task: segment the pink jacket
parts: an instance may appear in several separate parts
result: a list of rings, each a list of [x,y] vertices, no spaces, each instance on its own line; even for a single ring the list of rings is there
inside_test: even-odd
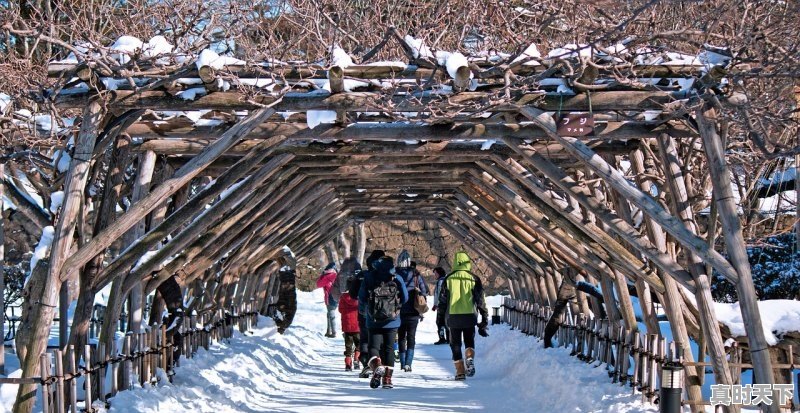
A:
[[[334,304],[331,300],[330,294],[333,284],[337,277],[337,272],[332,269],[323,272],[318,279],[316,283],[318,288],[323,288],[324,293],[324,297],[326,305],[332,305]]]

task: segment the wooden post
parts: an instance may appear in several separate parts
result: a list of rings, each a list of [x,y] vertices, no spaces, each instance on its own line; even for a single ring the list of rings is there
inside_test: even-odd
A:
[[[69,396],[69,401],[70,411],[73,413],[77,413],[77,376],[75,375],[77,372],[75,349],[73,346],[69,346],[67,354],[68,371],[72,376],[70,381]]]
[[[697,290],[695,295],[701,314],[700,320],[704,336],[708,341],[716,382],[720,384],[732,384],[732,380],[724,351],[723,344],[710,287],[710,281],[700,257],[690,251],[686,251],[690,271],[695,279]],[[676,215],[680,217],[687,230],[697,234],[697,229],[689,200],[680,160],[673,140],[669,135],[663,134],[658,139],[665,177],[670,191],[671,207]]]
[[[364,266],[364,258],[366,247],[366,235],[365,224],[363,220],[356,222],[355,228],[356,234],[356,258],[361,265]]]
[[[718,207],[727,251],[733,266],[738,274],[737,291],[753,364],[754,382],[761,384],[775,384],[775,380],[767,342],[764,333],[758,303],[758,298],[755,290],[736,205],[730,184],[731,176],[725,157],[720,137],[716,129],[717,114],[715,108],[707,101],[704,105],[696,110],[696,118],[706,154],[714,192],[714,199]],[[777,413],[780,409],[776,402],[765,409],[772,413]],[[777,392],[773,392],[773,400],[777,400]]]
[[[98,131],[104,112],[100,102],[93,100],[85,107],[79,133],[76,141],[75,150],[64,185],[65,195],[60,216],[56,227],[47,271],[33,271],[28,282],[29,296],[26,303],[17,343],[17,348],[22,349],[20,356],[23,377],[34,377],[39,369],[39,356],[45,351],[56,302],[56,296],[59,292],[62,280],[59,276],[73,242],[73,234],[77,221],[77,216],[82,200],[82,194],[87,180],[91,157]],[[37,385],[21,384],[19,388],[13,411],[17,413],[29,413],[33,407],[34,399],[30,393],[35,393]]]
[[[51,384],[48,383],[51,373],[51,364],[50,355],[46,352],[40,356],[40,372],[41,380],[45,383],[42,387],[42,409],[44,413],[51,413],[50,407],[52,406],[52,393]]]
[[[131,199],[131,204],[135,204],[145,198],[149,193],[156,160],[156,154],[151,151],[146,151],[139,155],[139,163],[135,182]],[[142,315],[144,300],[143,287],[141,281],[133,287],[129,294],[130,305],[129,318],[129,330],[137,334],[141,333]],[[146,234],[146,223],[144,218],[136,222],[133,227],[128,230],[123,238],[124,245],[130,245]],[[119,283],[124,281],[120,278]]]
[[[125,173],[129,166],[128,160],[129,156],[131,139],[126,135],[121,135],[116,138],[103,185],[103,192],[93,229],[93,233],[98,233],[110,223],[116,216],[117,203],[124,183]],[[80,274],[80,287],[75,311],[70,331],[70,338],[69,343],[80,349],[86,342],[91,324],[92,336],[96,336],[96,323],[92,323],[94,308],[95,288],[96,276],[101,269],[105,258],[105,254],[99,254],[86,264]]]

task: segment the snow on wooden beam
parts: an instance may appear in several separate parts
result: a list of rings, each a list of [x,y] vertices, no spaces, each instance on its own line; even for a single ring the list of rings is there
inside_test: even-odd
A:
[[[399,122],[355,122],[344,126],[332,124],[321,124],[309,129],[306,123],[294,122],[267,122],[257,127],[245,137],[245,141],[263,139],[278,135],[286,135],[288,141],[336,140],[410,141],[417,140],[438,140],[442,141],[459,140],[489,139],[509,136],[527,139],[544,139],[549,137],[538,126],[531,124],[462,122],[434,124]],[[188,126],[182,122],[177,122],[174,128],[166,127],[163,121],[148,121],[137,123],[126,130],[130,135],[142,139],[143,150],[153,150],[160,153],[169,150],[177,154],[181,144],[209,144],[227,129],[227,125],[203,126]],[[643,122],[596,121],[593,130],[593,136],[584,138],[588,141],[597,140],[634,140],[657,137],[662,132],[680,136],[689,134],[685,127],[678,124]],[[152,140],[164,140],[155,146]],[[170,148],[167,142],[174,142],[175,148]]]
[[[585,93],[569,96],[555,94],[514,92],[506,105],[486,105],[493,95],[485,92],[464,92],[457,94],[435,94],[427,93],[403,95],[389,95],[371,92],[349,92],[334,94],[316,91],[311,93],[288,93],[283,96],[267,95],[256,97],[251,100],[244,99],[241,93],[235,91],[213,92],[190,101],[159,91],[138,92],[119,90],[108,92],[108,107],[117,110],[140,109],[177,111],[207,109],[230,110],[252,110],[271,105],[277,111],[339,110],[358,112],[426,112],[434,108],[438,111],[469,112],[517,112],[520,106],[526,105],[549,111],[592,111],[596,112],[629,110],[633,111],[662,110],[664,105],[683,97],[681,93],[646,91],[593,92],[590,96]],[[55,105],[60,109],[72,109],[84,107],[91,95],[87,93],[59,94],[55,99]]]

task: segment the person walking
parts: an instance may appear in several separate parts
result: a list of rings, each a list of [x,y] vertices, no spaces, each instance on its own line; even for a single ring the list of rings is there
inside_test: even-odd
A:
[[[450,331],[450,345],[456,373],[455,380],[464,380],[468,377],[474,376],[475,372],[474,358],[475,354],[475,328],[477,324],[479,334],[484,337],[488,337],[488,312],[486,308],[482,283],[480,278],[471,273],[471,261],[467,253],[462,251],[455,254],[452,271],[445,279],[440,290],[438,302],[437,323],[446,323]],[[465,349],[462,355],[461,347],[463,342]],[[479,323],[476,311],[480,314],[481,318]]]
[[[427,285],[420,274],[412,264],[411,258],[407,250],[403,249],[398,257],[396,272],[398,276],[402,279],[409,293],[409,298],[402,306],[400,313],[401,322],[398,331],[398,352],[401,369],[406,372],[411,372],[415,349],[417,327],[423,316],[418,310],[415,305],[418,296],[422,296],[425,301],[429,291]]]
[[[395,274],[393,258],[387,256],[383,256],[373,264],[374,269],[366,274],[360,288],[359,295],[359,303],[364,305],[366,310],[366,325],[369,330],[369,349],[370,357],[368,364],[373,373],[370,382],[370,388],[377,388],[382,384],[384,389],[393,388],[392,376],[395,363],[393,348],[397,330],[400,325],[400,310],[402,306],[408,299],[408,292],[402,279]]]
[[[358,300],[358,321],[360,333],[359,342],[360,342],[359,349],[359,361],[362,367],[359,378],[370,378],[370,369],[368,363],[369,357],[369,330],[366,326],[366,304],[359,300],[359,293],[365,275],[370,271],[374,271],[374,265],[379,259],[385,255],[384,250],[373,250],[370,255],[366,258],[366,270],[356,272],[350,285],[348,293],[354,300]]]
[[[335,314],[338,307],[338,303],[331,294],[333,284],[337,277],[336,264],[332,262],[328,264],[320,275],[316,283],[318,288],[323,288],[324,294],[324,303],[326,307],[327,317],[327,330],[325,336],[332,338],[336,336],[335,329]]]
[[[447,275],[445,271],[442,267],[436,267],[433,271],[436,278],[436,282],[433,297],[433,304],[432,311],[438,311],[439,307],[439,295],[446,276]],[[439,317],[437,317],[437,331],[439,338],[438,342],[433,343],[436,345],[449,344],[449,331],[443,321],[439,322]]]
[[[354,299],[348,294],[342,294],[339,301],[339,311],[341,314],[341,323],[345,346],[344,354],[345,358],[345,371],[351,371],[355,368],[360,368],[359,364],[360,348],[360,331],[358,321],[358,300]]]

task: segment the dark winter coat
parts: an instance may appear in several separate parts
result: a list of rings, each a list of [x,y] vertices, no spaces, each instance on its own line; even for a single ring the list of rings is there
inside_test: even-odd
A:
[[[296,272],[288,267],[282,267],[279,272],[279,286],[278,299],[276,305],[277,311],[275,321],[278,328],[278,332],[282,334],[292,323],[297,308],[296,287]]]
[[[323,272],[319,277],[315,285],[319,288],[323,288],[324,294],[324,301],[326,305],[336,305],[335,297],[331,296],[332,286],[337,277],[337,272],[332,269],[328,269]]]
[[[407,289],[410,293],[414,288],[418,288],[421,294],[426,297],[429,293],[428,287],[420,273],[411,268],[397,268],[396,273],[404,282]],[[419,312],[414,307],[413,300],[407,300],[403,305],[401,309],[401,315],[405,317],[410,316],[420,316]]]
[[[341,315],[342,331],[345,333],[357,333],[360,331],[358,321],[358,301],[352,298],[347,294],[343,294],[340,298],[338,309]]]
[[[392,280],[397,284],[400,297],[401,304],[405,303],[408,299],[408,292],[403,281],[399,276],[392,274],[392,265],[390,261],[380,260],[375,266],[375,270],[366,273],[359,292],[359,308],[363,308],[366,310],[368,301],[369,294],[378,284]],[[400,327],[401,322],[399,314],[396,318],[383,322],[377,322],[370,316],[369,312],[365,311],[367,329],[368,328],[396,329]]]
[[[488,325],[488,312],[486,308],[482,283],[480,278],[471,273],[471,260],[465,252],[458,252],[455,256],[452,272],[446,277],[441,289],[438,300],[437,323],[444,324],[446,319],[446,325],[450,328],[474,328],[477,324],[479,327]],[[482,321],[478,322],[476,311],[481,315]]]

